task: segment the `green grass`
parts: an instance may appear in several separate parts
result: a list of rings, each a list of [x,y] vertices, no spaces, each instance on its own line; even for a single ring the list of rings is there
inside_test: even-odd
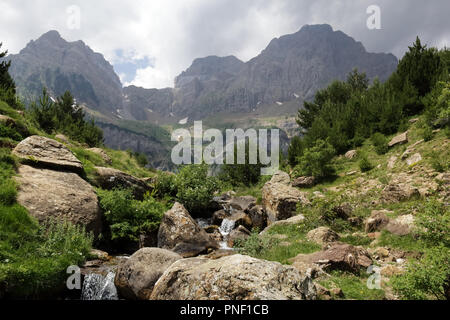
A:
[[[357,276],[353,274],[337,271],[333,271],[330,278],[319,281],[320,284],[328,289],[335,287],[340,287],[344,294],[344,299],[363,300],[380,300],[384,299],[385,295],[383,290],[375,289],[370,290],[367,286],[367,280],[369,275],[365,275]]]

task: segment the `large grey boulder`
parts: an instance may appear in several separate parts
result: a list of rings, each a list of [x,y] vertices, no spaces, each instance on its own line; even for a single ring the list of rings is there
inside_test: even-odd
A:
[[[77,159],[73,153],[62,144],[52,139],[34,135],[36,136],[31,136],[20,142],[12,152],[14,155],[32,165],[38,165],[59,170],[65,170],[80,173],[83,171],[82,163]]]
[[[218,245],[197,223],[190,215],[181,203],[175,203],[171,210],[167,211],[164,215],[161,222],[158,233],[158,247],[174,251],[185,257],[192,257],[208,251],[208,249],[217,249]]]
[[[403,144],[407,143],[408,141],[408,131],[405,132],[393,138],[388,144],[389,147],[392,147],[396,145]]]
[[[133,300],[148,300],[153,290],[155,284],[167,268],[168,268],[176,261],[181,259],[183,257],[171,251],[158,248],[143,248],[133,254],[130,258],[123,261],[118,266],[114,283],[122,297]]]
[[[215,300],[291,300],[314,299],[316,295],[315,287],[310,277],[302,274],[294,268],[276,263],[241,255],[231,255],[215,260],[203,258],[193,258],[180,260],[171,265],[156,283],[151,298],[155,300],[202,300],[206,299]]]
[[[102,188],[107,190],[111,190],[116,188],[120,188],[131,189],[136,199],[142,200],[145,194],[152,191],[152,187],[150,186],[141,179],[137,178],[133,176],[116,169],[103,167],[95,167],[96,171],[96,183]]]
[[[291,186],[288,178],[290,177],[285,173],[279,172],[273,176],[271,180],[264,185],[262,192],[262,203],[266,211],[268,217],[269,223],[290,218],[296,213],[297,205],[300,203],[305,205],[309,204],[309,202],[303,193]]]
[[[25,165],[21,165],[18,170],[18,176],[16,177],[19,187],[17,199],[18,203],[27,208],[30,214],[42,222],[48,221],[51,217],[60,220],[66,220],[85,227],[87,231],[92,231],[97,235],[101,229],[101,214],[96,193],[90,184],[85,181],[76,174],[71,172],[64,172],[32,167]]]

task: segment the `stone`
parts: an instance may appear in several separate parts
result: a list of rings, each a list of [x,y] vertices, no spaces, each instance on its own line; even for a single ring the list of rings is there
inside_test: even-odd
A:
[[[12,153],[29,164],[34,166],[38,165],[44,167],[51,168],[57,170],[64,170],[79,173],[83,172],[83,167],[80,161],[76,158],[74,154],[62,144],[52,139],[34,135],[36,136],[31,136],[20,142],[13,151]]]
[[[120,263],[117,269],[115,280],[114,282],[121,296],[127,299],[136,300],[147,300],[150,298],[154,285],[166,270],[168,268],[175,262],[183,258],[181,256],[171,251],[158,248],[143,248],[136,252],[128,259]]]
[[[389,250],[387,250],[387,249],[383,247],[380,247],[376,249],[375,252],[376,255],[381,258],[385,258],[389,257]]]
[[[235,254],[214,260],[199,257],[180,260],[170,266],[155,285],[151,298],[153,300],[247,300],[299,300],[316,298],[316,289],[310,277],[289,266],[284,266],[279,263],[261,260],[247,256]]]
[[[96,249],[91,249],[90,253],[88,254],[93,257],[94,257],[99,260],[103,261],[107,261],[111,259],[111,258],[107,252]]]
[[[158,247],[161,248],[175,251],[184,257],[192,257],[208,251],[208,249],[218,249],[218,245],[204,230],[200,228],[196,221],[192,218],[187,210],[179,203],[175,203],[171,210],[167,211],[164,215],[161,222],[158,233]]]
[[[75,173],[56,171],[23,165],[18,168],[18,176],[15,178],[19,185],[17,199],[18,203],[26,208],[30,214],[42,223],[54,218],[60,220],[65,220],[85,227],[87,231],[93,231],[96,235],[100,233],[101,229],[101,212],[98,203],[97,196],[92,186]]]
[[[389,222],[389,219],[386,214],[390,212],[386,210],[373,210],[371,213],[370,217],[366,219],[365,224],[365,232],[368,233],[372,233],[377,231],[381,231]]]
[[[396,275],[400,275],[404,273],[404,269],[400,267],[393,265],[387,265],[383,267],[382,266],[380,273],[381,275],[385,277],[390,278]]]
[[[251,196],[242,196],[238,197],[232,197],[228,203],[229,207],[235,210],[237,210],[247,212],[253,207],[256,205],[257,200],[255,197]]]
[[[381,198],[384,203],[395,203],[408,200],[414,197],[420,197],[420,193],[417,188],[402,184],[388,184],[383,190],[381,194]]]
[[[252,229],[252,219],[247,214],[242,211],[238,211],[234,213],[228,219],[235,222],[235,228],[239,226],[243,226],[248,229]]]
[[[98,155],[104,160],[106,164],[112,164],[112,160],[104,150],[100,148],[90,148],[86,150],[94,153]]]
[[[150,186],[141,179],[135,177],[116,169],[103,167],[95,167],[96,171],[96,184],[100,187],[107,190],[112,190],[118,188],[122,188],[129,189],[133,190],[133,194],[136,199],[141,200],[143,199],[146,193],[149,193],[154,189]]]
[[[388,161],[387,168],[389,169],[393,169],[395,167],[396,161],[399,159],[395,156],[391,156]]]
[[[403,236],[409,234],[410,234],[414,227],[414,216],[411,214],[407,215],[400,216],[393,220],[390,220],[388,224],[386,225],[385,230],[391,233],[399,236]]]
[[[410,119],[409,122],[409,123],[413,124],[419,121],[421,119],[417,118],[412,118],[414,119]]]
[[[239,227],[231,231],[231,233],[229,234],[227,243],[230,248],[234,247],[236,240],[240,240],[242,241],[247,239],[251,234],[249,230],[244,227],[245,226],[240,225]]]
[[[333,208],[332,210],[335,214],[336,212],[337,217],[342,219],[345,220],[346,220],[352,215],[353,211],[352,206],[348,203],[344,203],[340,205]]]
[[[279,220],[284,220],[293,216],[296,212],[297,204],[308,205],[309,202],[304,194],[297,189],[285,183],[288,179],[281,179],[288,174],[280,174],[274,176],[271,180],[264,185],[262,192],[262,204],[266,211],[268,218],[268,224],[272,223]]]
[[[286,185],[290,185],[290,175],[285,172],[281,171],[278,171],[272,176],[271,181],[273,183],[278,183]]]
[[[340,239],[339,235],[328,227],[319,227],[319,228],[309,231],[306,236],[308,240],[321,244],[324,244],[337,241]]]
[[[0,123],[6,125],[4,126],[12,127],[16,125],[16,123],[14,119],[8,116],[2,115],[0,113]]]
[[[352,160],[353,159],[357,156],[357,151],[355,150],[351,150],[349,151],[345,154],[345,158]]]
[[[249,210],[248,215],[251,219],[253,228],[256,228],[260,230],[260,231],[264,230],[267,226],[267,215],[263,207],[258,205],[253,207],[253,208]]]
[[[316,183],[316,181],[315,177],[309,176],[303,176],[297,178],[292,182],[292,186],[294,187],[303,188],[309,188],[313,187]]]
[[[230,214],[226,212],[226,211],[222,209],[223,210],[221,210],[214,212],[212,219],[212,223],[215,225],[219,226],[221,225],[223,220],[230,217]]]
[[[296,225],[302,223],[305,219],[306,218],[302,215],[297,215],[285,220],[277,221],[271,224],[260,233],[262,235],[266,234],[268,231],[276,226]]]
[[[357,273],[362,269],[365,269],[372,265],[372,260],[368,252],[363,247],[357,247],[347,244],[336,243],[332,245],[326,250],[310,254],[300,254],[291,260],[294,267],[299,263],[314,264],[321,266],[323,270],[329,271],[334,270],[339,270]]]
[[[405,132],[395,137],[389,142],[388,146],[391,147],[401,144],[404,144],[408,142],[408,131]]]
[[[351,226],[356,227],[358,227],[362,225],[363,223],[363,219],[360,217],[349,217],[347,221],[349,222]]]
[[[421,157],[420,153],[415,153],[415,154],[408,158],[406,161],[409,167],[410,166],[411,166],[421,161],[422,159],[422,155]]]

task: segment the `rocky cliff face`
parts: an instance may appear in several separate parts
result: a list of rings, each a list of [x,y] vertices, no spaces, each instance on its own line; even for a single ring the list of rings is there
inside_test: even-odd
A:
[[[76,98],[78,102],[86,104],[100,111],[107,113],[122,108],[122,85],[111,64],[105,60],[102,55],[93,51],[81,41],[73,42],[66,42],[57,31],[49,31],[38,39],[30,42],[19,54],[7,56],[12,62],[10,72],[17,85],[20,95],[31,99],[41,94],[43,86],[47,88],[53,96],[59,96],[69,89]]]

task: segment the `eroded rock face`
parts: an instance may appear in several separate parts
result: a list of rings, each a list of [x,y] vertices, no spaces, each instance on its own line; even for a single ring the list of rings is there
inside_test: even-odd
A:
[[[310,204],[304,194],[289,184],[289,176],[287,173],[279,172],[274,175],[272,179],[264,185],[262,192],[262,202],[268,216],[268,221],[271,223],[280,220],[284,220],[293,216],[296,213],[297,203]]]
[[[206,299],[215,300],[293,300],[316,299],[316,289],[310,277],[303,275],[292,267],[284,266],[279,263],[261,260],[241,255],[231,255],[215,260],[203,258],[194,258],[179,260],[170,266],[155,285],[151,298],[155,300],[202,300]]]
[[[41,222],[45,222],[50,218],[55,218],[59,220],[66,220],[79,225],[85,226],[87,231],[92,231],[97,235],[101,229],[101,215],[97,197],[92,186],[81,178],[76,173],[68,172],[63,172],[31,167],[23,164],[19,169],[16,179],[19,185],[18,197],[17,198],[18,202],[28,210],[30,214],[36,218]]]
[[[110,190],[118,188],[132,189],[134,194],[135,198],[142,200],[147,192],[151,192],[152,188],[146,183],[142,180],[116,169],[103,167],[96,167],[97,174],[96,181],[99,186],[104,189]]]
[[[340,238],[338,234],[329,228],[327,227],[320,227],[318,228],[310,231],[306,236],[308,240],[321,244],[331,243],[336,241]]]
[[[179,203],[175,203],[171,210],[167,211],[164,215],[158,232],[158,247],[174,251],[185,257],[192,257],[205,252],[209,249],[217,249],[218,245],[196,222],[190,215],[188,211]]]
[[[153,290],[155,284],[167,268],[168,268],[176,261],[182,259],[183,257],[171,251],[158,248],[143,248],[135,253],[128,259],[123,261],[119,264],[114,282],[120,294],[126,299],[139,300],[148,300]]]
[[[323,269],[328,271],[333,270],[340,270],[354,272],[358,272],[362,269],[367,268],[372,264],[372,259],[367,251],[361,247],[357,247],[347,244],[336,243],[326,250],[310,254],[300,254],[292,259],[294,268],[298,264],[303,269],[305,264],[310,265],[319,265]]]
[[[13,151],[13,154],[22,159],[31,163],[59,170],[64,170],[80,173],[84,170],[83,169],[81,162],[77,159],[73,153],[62,144],[54,140],[45,137],[37,136],[30,136],[19,143]]]

